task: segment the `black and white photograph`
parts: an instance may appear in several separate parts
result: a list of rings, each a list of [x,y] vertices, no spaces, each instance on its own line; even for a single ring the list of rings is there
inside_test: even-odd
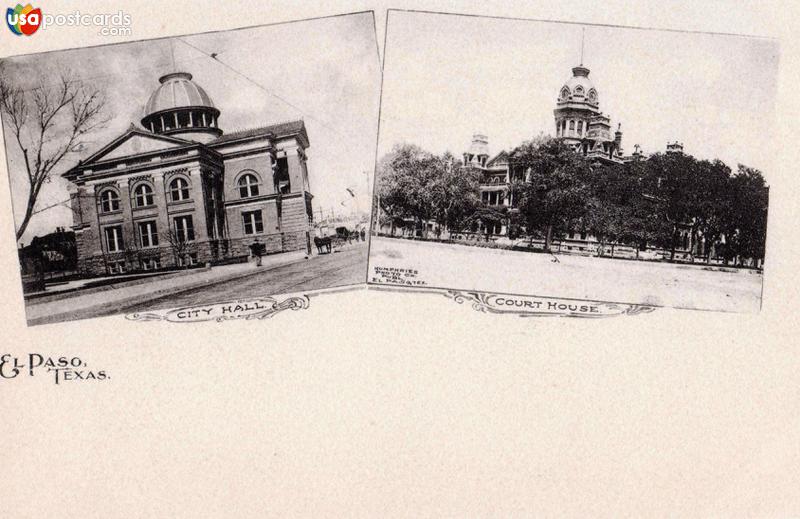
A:
[[[368,282],[372,285],[482,292],[677,308],[751,313],[760,311],[765,267],[770,173],[776,168],[775,108],[779,54],[778,41],[768,38],[407,11],[388,12]]]
[[[28,0],[6,4],[0,31],[0,282],[6,293],[0,301],[0,437],[3,443],[0,519],[429,519],[800,518],[800,301],[797,214],[800,207],[800,94],[800,2],[721,0],[457,0],[172,0],[168,3],[114,0]]]
[[[249,28],[5,58],[0,63],[0,104],[27,321],[29,325],[364,284],[381,77],[373,14],[367,12]]]

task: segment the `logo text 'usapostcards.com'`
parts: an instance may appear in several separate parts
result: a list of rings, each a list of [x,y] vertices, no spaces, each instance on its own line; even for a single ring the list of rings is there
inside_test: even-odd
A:
[[[112,14],[92,14],[82,13],[77,10],[68,14],[43,14],[40,8],[33,8],[31,4],[24,5],[18,4],[13,8],[8,8],[6,12],[6,23],[12,33],[19,36],[29,36],[37,32],[40,28],[45,31],[49,26],[92,27],[90,26],[100,27],[100,35],[107,36],[122,36],[131,34],[131,16],[122,11]]]

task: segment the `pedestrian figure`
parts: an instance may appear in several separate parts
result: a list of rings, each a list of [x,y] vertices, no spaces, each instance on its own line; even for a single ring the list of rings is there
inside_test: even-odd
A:
[[[265,251],[265,245],[259,242],[258,238],[249,246],[251,253],[256,259],[256,267],[260,267],[262,264],[262,256]]]
[[[362,243],[364,240],[365,242],[365,230],[363,227],[360,231],[360,235]]]

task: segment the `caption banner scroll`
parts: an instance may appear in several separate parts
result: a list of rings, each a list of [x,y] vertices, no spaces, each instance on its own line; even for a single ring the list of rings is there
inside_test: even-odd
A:
[[[540,317],[544,316],[588,318],[601,318],[625,315],[635,315],[654,311],[655,307],[645,305],[566,300],[558,299],[516,295],[508,295],[477,292],[447,291],[445,295],[460,304],[471,303],[474,310],[488,313],[518,315],[522,317]]]
[[[255,299],[207,304],[169,310],[127,314],[126,319],[137,321],[162,321],[186,323],[209,321],[246,320],[270,318],[285,310],[303,310],[309,308],[309,297],[305,296],[292,296],[280,301],[272,297],[264,297]]]

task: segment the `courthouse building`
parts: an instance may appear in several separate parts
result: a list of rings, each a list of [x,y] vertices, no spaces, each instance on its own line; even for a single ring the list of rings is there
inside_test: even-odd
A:
[[[600,110],[599,92],[589,77],[590,70],[582,65],[572,68],[572,75],[559,90],[554,111],[555,135],[595,164],[623,164],[644,158],[637,145],[633,154],[625,156],[623,152],[621,124],[617,124],[617,130],[612,133],[610,117]],[[485,134],[475,134],[468,149],[463,155],[464,167],[476,169],[481,172],[480,189],[481,200],[488,205],[497,208],[507,207],[513,210],[516,202],[509,191],[512,175],[509,153],[504,150],[491,157],[489,151],[489,139]],[[571,232],[560,239],[569,250],[588,251],[596,247],[597,241],[594,236],[585,232]],[[508,227],[503,223],[481,223],[476,223],[473,229],[499,238],[508,235]],[[685,254],[693,247],[689,225],[678,224],[678,250]],[[666,153],[683,153],[683,144],[676,142],[667,144]]]
[[[638,151],[630,156],[623,156],[621,124],[612,135],[610,117],[599,110],[599,94],[589,77],[590,70],[581,65],[572,69],[572,76],[560,89],[554,110],[555,128],[555,135],[593,162],[621,164],[642,157]],[[463,162],[466,167],[476,168],[482,171],[481,192],[482,200],[490,205],[513,205],[507,194],[510,181],[509,153],[503,150],[491,158],[489,151],[488,136],[481,134],[475,134],[467,151],[463,155]]]
[[[308,249],[313,215],[306,159],[309,142],[303,120],[254,127],[243,131],[224,133],[219,124],[220,112],[203,89],[192,80],[191,74],[179,72],[165,75],[147,102],[139,126],[132,123],[129,129],[64,174],[70,185],[79,270],[86,276],[237,259],[248,255],[250,245],[257,241],[265,246],[268,253]]]

